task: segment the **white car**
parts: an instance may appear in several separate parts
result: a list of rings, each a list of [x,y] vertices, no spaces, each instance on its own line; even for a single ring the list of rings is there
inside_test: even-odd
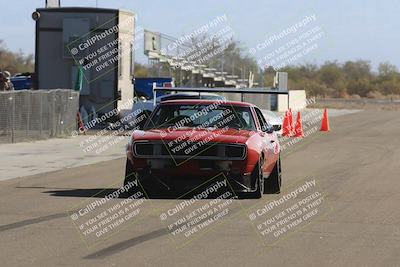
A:
[[[155,106],[153,99],[148,100],[144,99],[138,101],[133,105],[131,113],[135,115],[124,122],[128,123],[133,121],[144,113],[148,115],[152,112],[157,104],[164,101],[180,99],[197,99],[220,100],[226,100],[226,98],[220,95],[212,93],[206,93],[186,92],[188,93],[183,93],[169,94],[163,95],[156,98],[156,104]],[[273,127],[278,135],[282,135],[282,118],[278,114],[273,112],[269,110],[262,110],[264,116]],[[142,121],[143,125],[145,121]]]
[[[141,99],[134,103],[131,112],[132,116],[125,120],[125,123],[130,123],[131,121],[135,121],[135,119],[143,114],[149,115],[155,108],[159,103],[170,100],[183,99],[194,99],[217,100],[226,100],[226,98],[220,95],[212,93],[205,93],[188,92],[186,93],[166,94],[156,98],[156,106],[153,99],[148,100],[144,99]],[[142,123],[139,123],[139,127],[146,122],[141,119]]]
[[[274,129],[278,135],[281,135],[282,133],[282,125],[283,121],[280,115],[269,110],[262,110],[262,112],[266,120],[272,125],[273,125]]]

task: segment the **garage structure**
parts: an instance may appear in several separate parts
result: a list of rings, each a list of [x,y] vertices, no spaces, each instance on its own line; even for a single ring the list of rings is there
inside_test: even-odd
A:
[[[36,78],[35,85],[36,89],[76,88],[79,75],[83,76],[80,88],[80,107],[84,106],[86,110],[95,110],[97,114],[103,114],[117,108],[122,115],[131,109],[131,101],[133,97],[132,80],[134,69],[134,38],[135,18],[132,12],[113,9],[77,7],[38,8],[31,16],[36,22],[36,40],[35,63]]]

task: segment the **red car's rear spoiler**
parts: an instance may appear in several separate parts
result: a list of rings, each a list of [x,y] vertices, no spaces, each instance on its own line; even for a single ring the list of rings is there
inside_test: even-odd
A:
[[[211,88],[203,87],[199,88],[183,87],[157,87],[153,84],[153,102],[156,106],[156,95],[157,91],[172,92],[170,91],[177,92],[200,92],[225,93],[258,94],[271,94],[275,95],[284,94],[288,95],[289,99],[289,94],[288,90],[279,90],[276,88],[235,88],[231,87],[219,88]],[[242,96],[242,102],[243,100],[243,94]]]

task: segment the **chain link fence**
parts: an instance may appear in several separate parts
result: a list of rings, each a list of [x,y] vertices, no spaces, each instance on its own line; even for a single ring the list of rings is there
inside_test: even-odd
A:
[[[67,89],[57,89],[53,90],[26,90],[6,92],[0,92],[0,143],[12,143],[31,140],[44,139],[52,137],[70,135],[72,131],[76,130],[76,116],[79,105],[79,92]]]

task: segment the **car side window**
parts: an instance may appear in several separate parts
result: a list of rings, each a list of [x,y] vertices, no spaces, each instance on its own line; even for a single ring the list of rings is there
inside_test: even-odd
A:
[[[256,114],[261,127],[262,129],[264,125],[265,126],[269,125],[268,123],[265,119],[261,111],[262,110],[260,110],[257,108],[255,108]]]

